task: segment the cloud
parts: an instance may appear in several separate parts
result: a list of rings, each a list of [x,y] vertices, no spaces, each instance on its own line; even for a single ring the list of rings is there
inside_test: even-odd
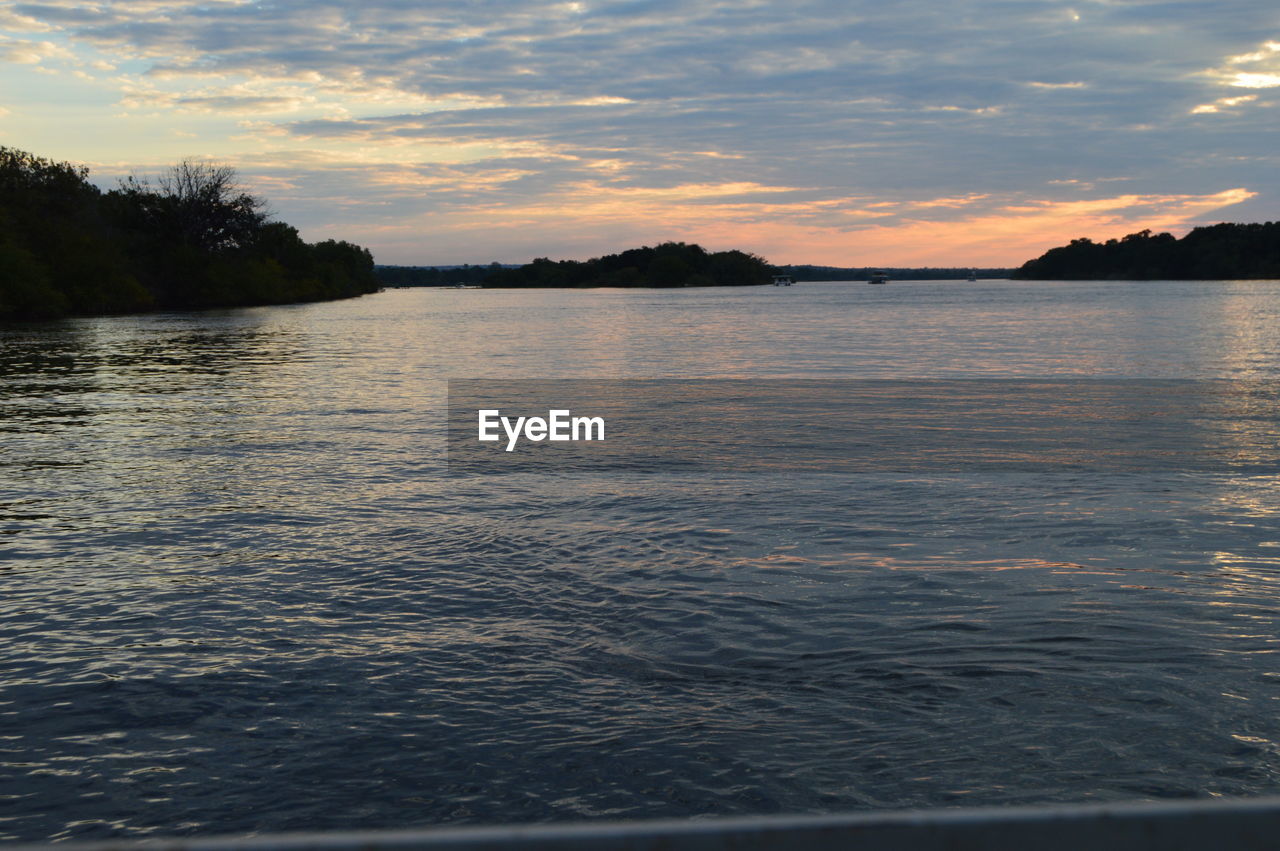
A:
[[[1256,89],[1280,87],[1280,41],[1265,41],[1255,50],[1229,57],[1219,66],[1205,73],[1220,84],[1238,88]]]
[[[165,91],[152,87],[128,87],[119,104],[132,110],[172,110],[180,112],[230,113],[235,114],[269,113],[276,115],[293,112],[315,101],[304,91],[296,89],[261,91],[248,86],[237,86],[222,88],[205,88],[180,92]]]
[[[45,32],[54,29],[53,25],[30,16],[19,14],[11,9],[0,8],[0,31],[15,32]]]
[[[38,64],[49,58],[64,57],[70,55],[66,49],[50,41],[37,41],[7,38],[0,36],[0,62],[10,62],[20,64]]]
[[[903,218],[877,211],[820,203],[741,204],[732,202],[686,205],[654,200],[643,204],[616,204],[607,196],[593,195],[581,209],[567,208],[587,224],[556,256],[588,256],[603,239],[621,240],[623,244],[651,243],[670,238],[689,238],[715,248],[748,245],[774,262],[807,262],[837,265],[883,265],[888,257],[896,265],[998,265],[1010,262],[1009,255],[1026,260],[1079,235],[1105,239],[1144,229],[1184,230],[1199,217],[1248,198],[1248,190],[1229,190],[1208,196],[1122,196],[1083,203],[1039,201],[980,211],[956,219],[930,216]],[[483,246],[477,256],[526,261],[555,240],[567,209],[550,203],[523,210],[512,234],[494,230],[490,211],[471,217],[426,217],[410,222],[387,223],[386,230],[368,233],[395,245],[395,231],[407,228],[410,234],[436,233],[443,244],[474,241]],[[397,253],[407,253],[411,243],[404,242]]]
[[[1045,227],[1075,222],[1045,214],[1074,203],[1114,201],[1109,182],[1123,178],[1132,198],[1219,198],[1223,187],[1259,187],[1249,209],[1280,211],[1280,201],[1257,175],[1274,167],[1269,88],[1280,85],[1280,43],[1272,0],[1238,0],[1227,15],[1211,2],[1083,2],[1067,9],[1034,0],[793,0],[580,0],[576,2],[400,0],[275,0],[271,4],[232,0],[52,0],[12,5],[0,15],[0,34],[46,30],[45,42],[0,35],[0,58],[34,63],[55,55],[112,76],[125,122],[180,117],[271,187],[275,208],[324,230],[348,225],[389,240],[410,222],[453,235],[450,249],[497,253],[500,234],[514,254],[528,242],[517,223],[537,222],[544,253],[577,250],[583,239],[562,236],[567,229],[601,240],[639,236],[646,226],[756,239],[790,255],[792,245],[833,253],[841,233],[875,234],[883,251],[919,255],[918,237],[966,251],[957,222],[986,223],[1023,215]],[[989,261],[1019,262],[1030,236]],[[373,244],[391,253],[424,245],[420,239]],[[1137,201],[1115,224],[1147,221]],[[898,262],[893,253],[867,262]],[[623,246],[597,244],[595,254]]]
[[[1245,96],[1228,97],[1220,98],[1211,103],[1198,105],[1191,110],[1191,114],[1208,114],[1217,113],[1225,109],[1243,104],[1251,103],[1257,100],[1257,95],[1243,95]]]
[[[734,181],[685,183],[650,188],[595,175],[588,164],[531,158],[411,166],[388,162],[357,164],[316,150],[289,160],[265,153],[242,164],[245,181],[310,238],[345,237],[379,245],[381,262],[524,262],[535,256],[586,257],[629,245],[683,238],[715,248],[747,247],[777,262],[811,262],[838,265],[1014,265],[1077,236],[1106,239],[1145,229],[1184,231],[1220,212],[1256,198],[1256,191],[1242,187],[1196,195],[1127,193],[1063,200],[1048,194],[937,195],[904,201],[883,200],[873,195],[833,197],[821,188]]]
[[[1231,85],[1246,88],[1271,88],[1280,86],[1280,73],[1246,72],[1241,72],[1233,75]]]
[[[788,223],[779,233],[767,227],[719,223],[708,229],[707,238],[720,240],[751,239],[775,262],[801,262],[799,258],[825,258],[817,261],[840,265],[883,265],[883,257],[893,257],[895,264],[911,266],[946,265],[1002,265],[1010,255],[1027,260],[1074,237],[1114,238],[1143,229],[1185,231],[1201,217],[1255,196],[1247,189],[1231,189],[1205,196],[1150,196],[1128,195],[1073,202],[1038,200],[978,211],[959,218],[926,217],[869,223],[843,235],[813,224]]]

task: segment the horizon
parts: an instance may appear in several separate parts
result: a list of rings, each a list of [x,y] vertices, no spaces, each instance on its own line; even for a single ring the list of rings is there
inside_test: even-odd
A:
[[[1146,229],[1182,236],[1196,225],[1280,220],[1271,137],[1280,78],[1280,22],[1268,3],[1234,3],[1229,16],[1208,2],[1139,4],[1094,0],[1063,8],[1016,2],[908,6],[807,2],[781,10],[759,2],[518,2],[489,7],[426,3],[408,9],[391,0],[323,5],[161,0],[144,6],[53,2],[0,7],[0,144],[90,167],[93,183],[109,189],[123,176],[153,174],[188,156],[234,165],[245,187],[309,240],[342,239],[367,246],[384,265],[520,264],[539,256],[578,260],[671,240],[756,253],[775,265],[1015,267],[1077,237],[1103,241]]]
[[[957,265],[944,264],[933,266],[907,267],[884,264],[871,264],[852,266],[838,266],[827,264],[793,263],[789,264],[769,264],[778,267],[844,270],[857,270],[880,269],[899,271],[923,271],[927,270],[948,271],[962,271],[976,268],[980,270],[1012,270],[1017,267],[974,267],[963,264]],[[382,263],[375,260],[375,267],[386,267],[418,269],[484,268],[492,266],[495,261],[477,263],[473,262],[453,263]],[[582,262],[599,259],[600,256],[581,259],[577,258],[547,258],[557,262],[565,261]],[[506,268],[518,268],[529,263],[509,263],[500,265]]]

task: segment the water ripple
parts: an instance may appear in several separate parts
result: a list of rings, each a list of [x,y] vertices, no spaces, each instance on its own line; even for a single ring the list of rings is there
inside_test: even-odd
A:
[[[1160,292],[1080,285],[796,289],[792,292],[567,293],[395,292],[355,302],[206,314],[105,319],[0,331],[0,671],[0,838],[25,840],[552,820],[1274,793],[1280,776],[1277,487],[1273,477],[1151,472],[1143,475],[743,476],[445,477],[442,452],[443,379],[449,375],[741,376],[1102,374],[1275,377],[1280,292],[1274,284],[1177,285]],[[1235,315],[1251,337],[1203,319]],[[577,338],[601,341],[580,352],[553,343]]]

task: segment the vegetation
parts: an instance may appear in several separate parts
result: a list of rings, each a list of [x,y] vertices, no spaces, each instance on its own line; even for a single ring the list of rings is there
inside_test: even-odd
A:
[[[805,265],[778,266],[779,273],[789,274],[797,281],[853,281],[866,280],[874,272],[880,271],[897,280],[966,280],[971,272],[981,279],[1008,278],[1012,270],[1007,268],[985,267],[934,267],[914,268],[892,267],[840,267]]]
[[[1194,229],[1180,240],[1167,233],[1152,234],[1148,229],[1100,244],[1084,238],[1072,240],[1068,245],[1054,248],[1015,271],[1013,277],[1027,279],[1121,279],[1140,280],[1163,279],[1280,279],[1280,222],[1260,224],[1220,224]]]
[[[585,261],[552,261],[543,257],[517,268],[495,270],[485,280],[485,285],[493,287],[668,287],[765,284],[770,282],[774,270],[765,260],[755,255],[735,250],[711,253],[697,245],[678,242],[670,242],[651,247],[643,247]]]
[[[383,285],[395,287],[430,286],[438,287],[460,284],[481,284],[492,272],[505,268],[502,264],[495,262],[487,265],[435,266],[375,266],[374,273]]]
[[[88,169],[0,146],[0,319],[49,319],[71,314],[88,315],[339,299],[377,290],[372,257],[366,249],[341,241],[306,244],[292,226],[269,220],[261,201],[238,189],[232,168],[188,161],[175,165],[152,186],[147,180],[128,179],[106,194],[88,182]]]

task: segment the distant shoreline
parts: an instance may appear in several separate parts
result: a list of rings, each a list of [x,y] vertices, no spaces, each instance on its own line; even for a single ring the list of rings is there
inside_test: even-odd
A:
[[[1015,270],[1010,267],[903,267],[885,266],[843,267],[802,264],[771,265],[749,252],[733,251],[711,253],[696,245],[665,243],[583,261],[538,259],[518,267],[510,264],[415,266],[377,265],[373,270],[383,287],[413,286],[448,287],[463,285],[503,288],[593,288],[604,287],[667,288],[687,286],[744,286],[772,284],[773,275],[786,275],[798,282],[866,281],[875,273],[885,273],[893,280],[968,280],[971,275],[987,280],[1011,278]]]
[[[1169,233],[1155,233],[1145,230],[1098,244],[1087,238],[1074,239],[1067,245],[1053,248],[1015,270],[1012,278],[1025,280],[1280,280],[1280,222],[1246,224],[1223,223],[1194,229],[1179,240]]]

